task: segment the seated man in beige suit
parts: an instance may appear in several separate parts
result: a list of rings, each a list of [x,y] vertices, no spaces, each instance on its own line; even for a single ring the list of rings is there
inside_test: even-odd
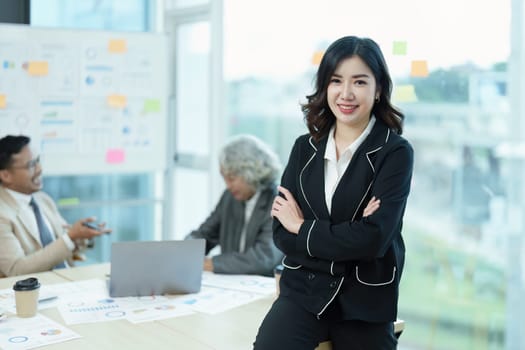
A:
[[[105,228],[103,223],[96,229],[86,227],[85,223],[94,221],[94,218],[84,218],[69,226],[62,217],[52,199],[42,191],[42,169],[40,165],[39,157],[34,155],[29,143],[30,139],[25,136],[6,136],[0,139],[0,277],[27,274],[70,266],[73,262],[73,257],[78,255],[80,250],[86,247],[86,240],[111,231]]]

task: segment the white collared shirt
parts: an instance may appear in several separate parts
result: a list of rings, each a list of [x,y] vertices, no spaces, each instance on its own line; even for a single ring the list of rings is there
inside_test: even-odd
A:
[[[246,201],[245,202],[245,212],[244,223],[243,228],[241,232],[239,247],[239,250],[241,253],[245,251],[246,235],[246,230],[249,222],[254,210],[256,204],[261,192],[257,191],[251,198]]]
[[[372,115],[367,126],[357,139],[346,148],[341,154],[338,161],[337,158],[337,153],[334,136],[335,128],[335,123],[331,128],[329,133],[324,156],[325,194],[325,200],[329,213],[331,213],[331,207],[333,195],[342,176],[346,170],[351,160],[354,153],[370,133],[376,121],[375,117]]]
[[[34,232],[39,232],[37,223],[35,215],[33,210],[29,203],[30,203],[32,196],[9,189],[4,187],[8,193],[12,196],[19,206],[24,213],[26,218],[30,218],[30,222],[24,223]],[[66,232],[63,237],[66,244],[72,252],[75,248],[75,244]],[[41,213],[44,220],[44,224],[46,225],[50,232],[55,233],[51,224],[45,213],[41,209]],[[53,234],[51,239],[55,240],[55,235]]]

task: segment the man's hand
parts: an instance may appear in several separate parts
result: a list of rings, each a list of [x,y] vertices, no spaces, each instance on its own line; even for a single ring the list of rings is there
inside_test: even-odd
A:
[[[103,234],[111,233],[113,230],[105,228],[105,223],[97,224],[98,228],[96,229],[91,228],[84,225],[85,222],[95,222],[97,218],[91,217],[79,220],[72,225],[67,227],[69,236],[73,241],[81,239],[90,239],[94,237],[99,236]]]

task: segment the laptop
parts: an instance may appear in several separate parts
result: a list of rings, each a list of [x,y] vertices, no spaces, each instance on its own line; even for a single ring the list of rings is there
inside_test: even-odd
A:
[[[195,293],[200,291],[205,253],[205,239],[192,239],[191,240],[149,241],[113,242],[111,250],[111,260],[109,286],[109,293],[111,297],[149,296],[154,295]]]

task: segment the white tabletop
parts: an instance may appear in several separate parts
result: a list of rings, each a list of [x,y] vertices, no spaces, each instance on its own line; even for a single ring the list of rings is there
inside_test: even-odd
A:
[[[134,324],[126,320],[70,325],[65,324],[57,307],[38,311],[43,315],[67,327],[79,334],[81,338],[61,343],[48,345],[42,348],[51,349],[99,350],[104,349],[144,349],[237,350],[251,349],[259,326],[275,297],[273,294],[245,305],[212,315],[198,312],[194,314],[156,321]],[[17,280],[28,277],[37,277],[42,284],[63,283],[69,281],[78,281],[96,278],[101,279],[106,279],[110,270],[109,264],[98,264],[82,267],[64,269],[24,276],[12,277],[0,279],[0,288],[10,288]]]

